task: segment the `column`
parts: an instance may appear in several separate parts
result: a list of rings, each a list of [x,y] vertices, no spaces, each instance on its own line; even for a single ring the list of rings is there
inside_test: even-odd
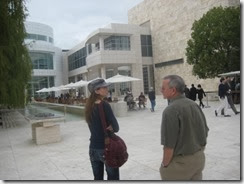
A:
[[[131,71],[132,78],[133,77],[141,79],[140,81],[135,81],[131,82],[132,84],[132,92],[134,96],[134,97],[138,97],[140,94],[140,93],[144,91],[143,88],[143,77],[142,68],[141,64],[139,67],[138,64],[132,64]]]
[[[84,94],[86,98],[89,96],[88,87],[88,85],[86,85],[85,88],[85,94]],[[88,79],[88,75],[87,77],[88,73],[84,73],[86,74],[83,74],[84,80],[87,81]]]
[[[99,41],[100,51],[103,51],[104,49],[104,41],[103,37],[99,37]]]
[[[101,70],[100,68],[101,72],[101,78],[106,79],[106,70],[105,66],[101,66]]]

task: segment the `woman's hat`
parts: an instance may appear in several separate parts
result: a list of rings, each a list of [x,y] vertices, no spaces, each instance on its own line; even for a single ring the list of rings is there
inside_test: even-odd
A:
[[[92,81],[88,84],[88,89],[91,93],[98,89],[99,88],[103,87],[107,87],[111,85],[111,83],[108,83],[104,81],[106,80],[99,78],[101,79],[97,79]]]

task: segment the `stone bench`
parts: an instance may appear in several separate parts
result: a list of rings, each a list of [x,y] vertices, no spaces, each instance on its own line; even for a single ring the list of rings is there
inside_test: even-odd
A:
[[[32,135],[32,139],[37,145],[44,144],[53,143],[61,141],[60,126],[60,124],[59,123],[65,120],[64,117],[58,116],[60,117],[46,118],[40,118],[26,117],[26,118],[31,124]]]

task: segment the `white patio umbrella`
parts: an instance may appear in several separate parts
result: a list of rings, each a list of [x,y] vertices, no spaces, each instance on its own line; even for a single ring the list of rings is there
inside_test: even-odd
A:
[[[99,79],[103,79],[101,77],[97,77],[97,78],[87,81],[87,85],[88,84],[93,81]],[[107,80],[105,79],[104,79],[105,81]]]
[[[219,74],[217,75],[220,76],[235,76],[240,75],[240,71],[233,71],[231,72]]]
[[[107,82],[114,83],[129,82],[133,81],[137,81],[141,80],[141,79],[128,76],[120,75],[118,74],[110,78],[106,79]]]
[[[71,89],[63,86],[58,86],[60,87],[52,87],[47,89],[50,91],[58,91]]]
[[[113,83],[119,83],[128,82],[137,81],[141,80],[141,79],[128,76],[125,76],[123,75],[118,74],[114,76],[105,80],[108,82]],[[117,89],[118,87],[119,86],[115,85],[115,93],[117,93],[119,96],[120,94],[118,94],[119,92]]]
[[[48,88],[43,88],[41,89],[35,92],[38,92],[36,93],[44,92],[48,92]]]
[[[72,82],[63,86],[66,88],[73,88],[74,83]]]
[[[73,83],[74,84],[69,86],[71,87],[77,88],[82,87],[88,85],[89,82],[87,81],[81,80],[80,81]]]
[[[64,87],[66,86],[62,85],[57,87],[58,89],[58,91],[67,90],[71,89],[68,87]]]
[[[47,89],[47,92],[56,91],[58,91],[58,87],[51,87]]]

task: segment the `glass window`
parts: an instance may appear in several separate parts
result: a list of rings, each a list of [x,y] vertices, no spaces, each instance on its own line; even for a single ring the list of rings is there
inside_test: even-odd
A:
[[[89,44],[88,47],[88,54],[91,54],[92,52],[92,44]]]
[[[47,41],[47,37],[43,35],[37,35],[37,39],[40,40]]]
[[[69,79],[69,83],[73,82],[74,84],[75,82],[75,76],[71,76],[73,77],[69,77],[68,81]]]
[[[52,43],[53,43],[53,38],[49,37],[49,42]]]
[[[43,35],[35,34],[31,34],[27,33],[27,37],[25,38],[29,39],[36,40],[48,41],[47,38],[47,36]],[[53,43],[53,40],[50,36],[49,38],[49,42]]]
[[[95,44],[96,51],[100,50],[100,43],[99,42]]]
[[[32,65],[33,69],[53,69],[53,55],[50,53],[42,53],[30,52],[29,54],[32,61]]]
[[[69,56],[68,57],[68,67],[69,71],[73,70],[75,69],[86,65],[86,47],[83,47],[83,48],[74,53]]]
[[[148,67],[146,66],[144,67],[143,68],[143,75],[144,89],[144,93],[146,93],[147,94],[149,90],[149,86],[148,71]]]
[[[54,85],[54,76],[33,76],[30,82],[29,81],[30,86],[30,90],[29,91],[31,96],[44,98],[48,96],[48,93],[38,93],[35,91],[41,90],[39,89],[53,87]]]
[[[152,57],[153,53],[152,52],[152,44],[151,35],[141,35],[141,46],[142,56],[145,57]]]
[[[142,56],[145,57],[147,56],[147,46],[141,46]]]
[[[130,50],[130,37],[128,36],[111,36],[107,38],[104,41],[104,49],[107,50]]]

